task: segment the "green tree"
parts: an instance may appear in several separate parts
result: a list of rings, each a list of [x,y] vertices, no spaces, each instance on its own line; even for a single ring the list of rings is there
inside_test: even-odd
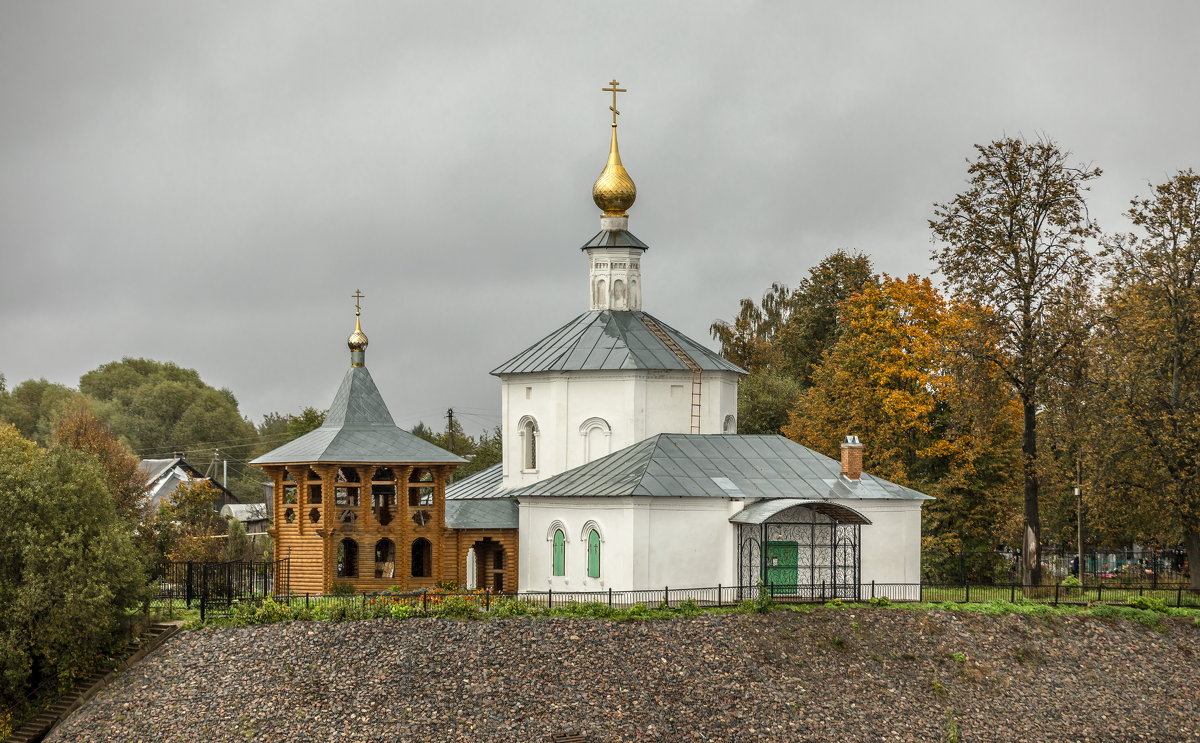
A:
[[[53,420],[62,410],[80,397],[77,392],[63,385],[40,379],[38,380],[27,380],[17,385],[11,392],[0,395],[0,422],[7,422],[13,424],[21,435],[43,445],[49,443],[53,430]]]
[[[1200,445],[1200,177],[1189,169],[1152,188],[1151,197],[1134,199],[1127,214],[1137,231],[1109,239],[1107,246],[1106,322],[1100,327],[1099,342],[1103,348],[1102,390],[1107,403],[1105,420],[1096,426],[1098,461],[1095,480],[1104,506],[1121,515],[1124,528],[1136,527],[1138,539],[1161,544],[1183,539],[1191,567],[1191,588],[1200,590]]]
[[[62,446],[47,450],[20,436],[13,426],[0,426],[0,510],[6,517],[0,520],[0,706],[12,706],[31,689],[48,680],[68,681],[89,668],[117,637],[123,613],[146,597],[147,576],[128,521],[120,517],[106,486],[104,472],[94,458]]]
[[[1078,342],[1078,334],[1088,331],[1071,323],[1062,300],[1086,286],[1093,270],[1091,257],[1083,244],[1098,232],[1088,215],[1084,198],[1090,181],[1102,174],[1098,168],[1068,165],[1069,154],[1052,141],[1008,138],[977,146],[978,158],[968,166],[968,188],[946,204],[935,204],[935,217],[929,224],[939,244],[932,253],[949,286],[960,298],[989,309],[1005,331],[1001,351],[990,357],[1020,399],[1023,417],[1023,573],[1027,585],[1041,582],[1041,523],[1039,503],[1038,411],[1044,401],[1044,383],[1065,349]]]
[[[222,536],[227,533],[228,525],[215,508],[220,496],[219,492],[208,480],[194,480],[180,485],[158,508],[154,521],[161,554],[171,561],[220,561],[224,551]]]
[[[240,520],[231,517],[227,519],[227,536],[225,541],[223,559],[227,561],[249,561],[255,559],[253,546],[244,526]]]
[[[843,302],[838,339],[813,373],[811,386],[800,395],[782,432],[802,444],[837,458],[840,441],[849,433],[863,437],[865,468],[874,474],[933,495],[938,499],[923,509],[927,535],[941,550],[991,549],[1006,530],[1015,491],[1012,473],[1017,457],[1018,412],[1013,398],[992,366],[960,351],[964,345],[994,346],[996,339],[968,307],[946,302],[927,278],[912,275],[905,279],[886,277]]]
[[[838,251],[826,257],[792,291],[782,284],[773,284],[757,305],[750,299],[742,299],[738,315],[730,322],[718,320],[709,328],[713,337],[721,342],[722,354],[751,373],[769,371],[797,378],[802,386],[807,386],[813,369],[823,353],[835,341],[838,328],[838,308],[843,301],[877,280],[869,258],[863,255]]]
[[[135,524],[140,523],[143,518],[148,485],[146,475],[139,468],[139,461],[126,446],[121,443],[103,423],[92,414],[90,404],[82,397],[66,411],[55,427],[53,438],[54,445],[75,450],[92,456],[101,466],[108,489],[120,515]]]
[[[794,406],[803,389],[799,380],[783,373],[771,371],[761,371],[748,375],[738,386],[738,434],[779,434],[788,421],[788,413]]]

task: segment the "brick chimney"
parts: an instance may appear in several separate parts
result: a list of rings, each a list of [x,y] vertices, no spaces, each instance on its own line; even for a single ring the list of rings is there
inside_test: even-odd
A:
[[[859,480],[862,472],[863,451],[861,442],[856,435],[848,435],[841,445],[841,471],[843,476],[849,480],[855,481]]]

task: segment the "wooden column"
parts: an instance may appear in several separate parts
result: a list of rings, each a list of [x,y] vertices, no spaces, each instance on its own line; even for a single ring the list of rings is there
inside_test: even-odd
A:
[[[414,468],[410,465],[393,465],[393,472],[397,479],[397,515],[398,527],[393,531],[396,535],[396,583],[406,589],[411,586],[411,543],[414,538],[413,530],[414,524],[412,520],[413,509],[409,505],[409,481]]]

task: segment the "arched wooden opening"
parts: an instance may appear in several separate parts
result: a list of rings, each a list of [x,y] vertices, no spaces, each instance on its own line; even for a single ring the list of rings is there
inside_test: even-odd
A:
[[[506,573],[506,558],[505,551],[502,545],[488,537],[474,543],[472,547],[475,557],[475,570],[476,586],[497,593],[504,593],[504,580]]]
[[[375,547],[375,578],[394,578],[395,558],[395,546],[393,540],[384,538],[377,541]]]
[[[413,541],[411,548],[411,577],[432,577],[432,550],[430,541],[422,536]]]
[[[338,543],[337,564],[337,576],[340,578],[353,578],[358,576],[358,546],[356,541],[350,538],[344,538]]]

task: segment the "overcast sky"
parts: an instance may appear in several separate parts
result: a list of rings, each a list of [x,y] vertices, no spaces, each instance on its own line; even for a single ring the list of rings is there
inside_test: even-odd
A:
[[[1106,172],[1092,190],[1090,208],[1105,230],[1120,229],[1127,200],[1184,167],[1200,168],[1199,7],[1196,3],[714,3],[110,2],[0,2],[0,368],[10,385],[39,376],[75,387],[81,373],[126,355],[196,367],[208,383],[234,390],[247,416],[327,406],[349,360],[344,340],[353,327],[352,292],[363,290],[369,366],[399,424],[441,424],[446,407],[457,408],[471,433],[499,420],[499,382],[487,372],[587,308],[587,262],[578,247],[599,229],[589,189],[606,160],[610,100],[600,89],[615,76],[629,92],[620,101],[622,158],[639,189],[629,229],[651,247],[643,261],[645,308],[709,346],[708,325],[778,280],[793,285],[823,256],[839,247],[866,253],[888,274],[930,273],[930,206],[961,191],[973,145],[1006,135],[1047,136]]]

